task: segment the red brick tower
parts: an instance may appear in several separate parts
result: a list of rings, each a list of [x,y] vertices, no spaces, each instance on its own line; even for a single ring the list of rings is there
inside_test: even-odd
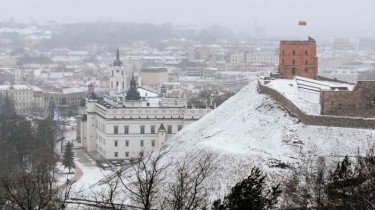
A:
[[[285,78],[292,78],[295,76],[299,76],[308,78],[313,79],[317,79],[318,75],[318,59],[316,55],[316,43],[313,38],[309,37],[308,41],[280,41],[279,63],[278,72]]]

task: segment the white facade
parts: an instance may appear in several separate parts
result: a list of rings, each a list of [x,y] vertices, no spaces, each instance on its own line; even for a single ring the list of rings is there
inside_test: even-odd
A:
[[[119,52],[117,49],[117,57],[113,64],[113,69],[112,67],[110,78],[110,96],[115,96],[125,91],[127,87],[127,78],[126,74],[125,69],[122,64],[122,62],[119,57]]]
[[[30,114],[39,114],[43,112],[45,105],[44,94],[40,88],[34,86],[26,85],[0,85],[0,95],[5,96],[6,92],[7,92],[10,97],[14,100],[15,107],[17,114],[25,115]]]
[[[184,127],[199,119],[209,112],[211,109],[190,109],[186,108],[186,98],[169,98],[167,96],[160,98],[150,98],[146,100],[134,102],[127,101],[121,102],[117,107],[107,99],[102,101],[94,100],[86,100],[86,122],[82,122],[81,133],[82,147],[91,153],[95,154],[98,159],[127,159],[138,158],[142,152],[150,151],[153,147],[160,146],[164,141],[172,136]]]
[[[298,97],[304,100],[315,103],[320,103],[320,94],[321,90],[333,90],[337,89],[348,90],[351,88],[351,85],[343,84],[336,83],[323,81],[308,79],[309,78],[300,77],[296,76],[295,79],[298,89]]]
[[[91,154],[98,160],[128,160],[138,158],[150,151],[155,147],[162,145],[164,141],[171,137],[184,127],[199,119],[212,110],[210,109],[187,108],[187,98],[183,91],[172,92],[168,92],[163,87],[160,94],[143,88],[136,88],[136,81],[132,78],[130,89],[123,93],[123,95],[107,96],[102,99],[90,97],[86,100],[85,107],[85,111],[82,116],[76,117],[80,120],[80,133],[76,135],[78,140],[76,145],[83,148]]]
[[[246,59],[247,63],[266,64],[273,65],[277,65],[279,62],[279,55],[274,51],[253,51],[251,52],[250,52],[246,55]]]

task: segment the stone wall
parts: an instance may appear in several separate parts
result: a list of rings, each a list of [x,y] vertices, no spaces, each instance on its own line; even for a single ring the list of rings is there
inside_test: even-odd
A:
[[[349,117],[336,116],[320,115],[309,115],[302,111],[287,98],[277,91],[262,84],[258,81],[258,92],[269,96],[278,102],[282,106],[293,116],[297,118],[302,122],[307,125],[325,126],[338,127],[361,128],[369,129],[371,128],[375,128],[375,119],[369,119]]]
[[[321,91],[320,97],[320,101],[322,106],[322,114],[325,115],[348,116],[364,117],[369,118],[375,118],[375,81],[358,81],[353,90],[354,91]]]

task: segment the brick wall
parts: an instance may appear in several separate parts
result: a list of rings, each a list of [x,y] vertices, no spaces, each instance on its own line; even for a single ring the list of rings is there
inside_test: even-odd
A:
[[[306,41],[280,41],[279,59],[279,63],[278,72],[285,78],[291,78],[294,76],[299,76],[313,79],[317,79],[318,71],[318,59],[316,55],[316,42],[313,40]]]
[[[282,106],[293,116],[297,118],[305,124],[308,125],[325,126],[338,127],[361,128],[369,129],[370,128],[375,128],[375,119],[368,119],[349,117],[336,116],[312,115],[307,114],[301,110],[296,106],[288,99],[280,93],[275,90],[264,85],[258,82],[258,92],[269,96],[278,102]]]

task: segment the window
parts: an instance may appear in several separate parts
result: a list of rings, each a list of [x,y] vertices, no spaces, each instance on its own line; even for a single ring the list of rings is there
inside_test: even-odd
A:
[[[305,68],[305,73],[308,73],[308,68]]]
[[[140,146],[142,146],[143,148],[144,144],[144,140],[140,140]]]
[[[284,59],[282,59],[282,63],[284,66]]]
[[[155,145],[155,140],[152,140],[151,142],[151,146],[154,147]]]
[[[127,126],[124,126],[124,132],[125,134],[129,134],[129,126],[125,125]]]
[[[118,134],[118,126],[114,126],[114,134]]]
[[[308,50],[306,50],[305,53],[305,55],[308,55]]]
[[[155,134],[155,126],[153,125],[151,125],[151,134]]]
[[[170,134],[172,134],[172,125],[168,125],[167,133]]]
[[[295,60],[292,60],[292,64],[295,65]]]
[[[295,55],[295,50],[293,50],[293,55]]]
[[[128,147],[129,145],[129,140],[125,140],[125,146]]]
[[[140,133],[143,134],[145,133],[145,127],[146,126],[142,125],[140,127]]]
[[[125,157],[129,157],[129,152],[125,152]]]
[[[118,145],[118,140],[114,140],[114,146],[117,147]]]
[[[306,59],[305,64],[308,65],[308,60],[307,61]]]
[[[296,68],[293,67],[292,70],[292,75],[295,76],[296,74]]]
[[[118,157],[118,152],[114,152],[114,157]]]
[[[285,53],[283,49],[282,53],[284,56]]]
[[[178,125],[178,131],[180,131],[181,130],[183,126],[182,125]]]

